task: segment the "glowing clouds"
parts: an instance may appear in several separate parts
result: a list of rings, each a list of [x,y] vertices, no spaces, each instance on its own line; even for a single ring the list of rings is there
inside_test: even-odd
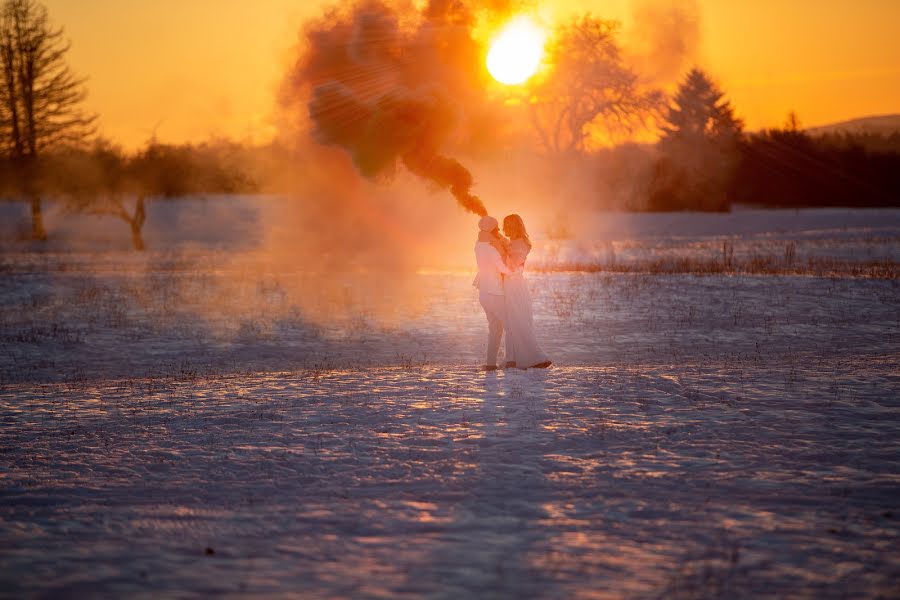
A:
[[[546,38],[545,32],[529,18],[522,16],[514,19],[500,32],[493,42],[487,56],[487,68],[490,74],[499,82],[509,85],[521,84],[531,77],[538,69],[543,55]]]

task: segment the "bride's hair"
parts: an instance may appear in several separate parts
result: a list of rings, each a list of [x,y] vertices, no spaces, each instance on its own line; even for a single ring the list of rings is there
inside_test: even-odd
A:
[[[530,249],[532,245],[528,236],[523,219],[517,214],[510,214],[503,219],[503,229],[510,240],[521,239],[527,244]]]

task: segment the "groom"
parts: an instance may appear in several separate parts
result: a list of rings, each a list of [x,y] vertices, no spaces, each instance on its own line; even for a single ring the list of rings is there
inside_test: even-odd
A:
[[[489,216],[480,218],[478,240],[475,246],[475,253],[478,271],[473,285],[479,289],[480,302],[487,316],[489,329],[488,334],[487,361],[484,369],[490,371],[498,369],[496,362],[505,319],[504,294],[502,276],[510,273],[501,252],[505,252],[505,240],[500,234],[497,220]]]

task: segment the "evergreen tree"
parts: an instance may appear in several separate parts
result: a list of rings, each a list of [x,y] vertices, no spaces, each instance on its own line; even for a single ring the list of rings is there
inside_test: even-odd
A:
[[[741,134],[743,126],[742,121],[735,117],[733,107],[709,76],[698,68],[693,68],[680,85],[673,100],[668,109],[664,118],[662,142],[712,142],[728,144],[735,142]]]
[[[735,116],[733,107],[709,76],[695,67],[687,75],[680,85],[665,114],[659,146],[660,154],[650,195],[650,208],[656,210],[728,210],[730,203],[727,191],[738,160],[737,146],[742,134],[743,122]]]

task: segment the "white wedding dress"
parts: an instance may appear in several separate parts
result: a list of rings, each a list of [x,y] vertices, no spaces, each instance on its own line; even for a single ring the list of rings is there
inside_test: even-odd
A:
[[[506,362],[515,362],[518,368],[523,369],[549,362],[547,355],[542,351],[537,342],[534,331],[532,305],[529,291],[523,275],[525,263],[531,248],[522,240],[518,239],[511,242],[508,257],[508,265],[512,273],[504,277],[504,290],[506,321]]]

